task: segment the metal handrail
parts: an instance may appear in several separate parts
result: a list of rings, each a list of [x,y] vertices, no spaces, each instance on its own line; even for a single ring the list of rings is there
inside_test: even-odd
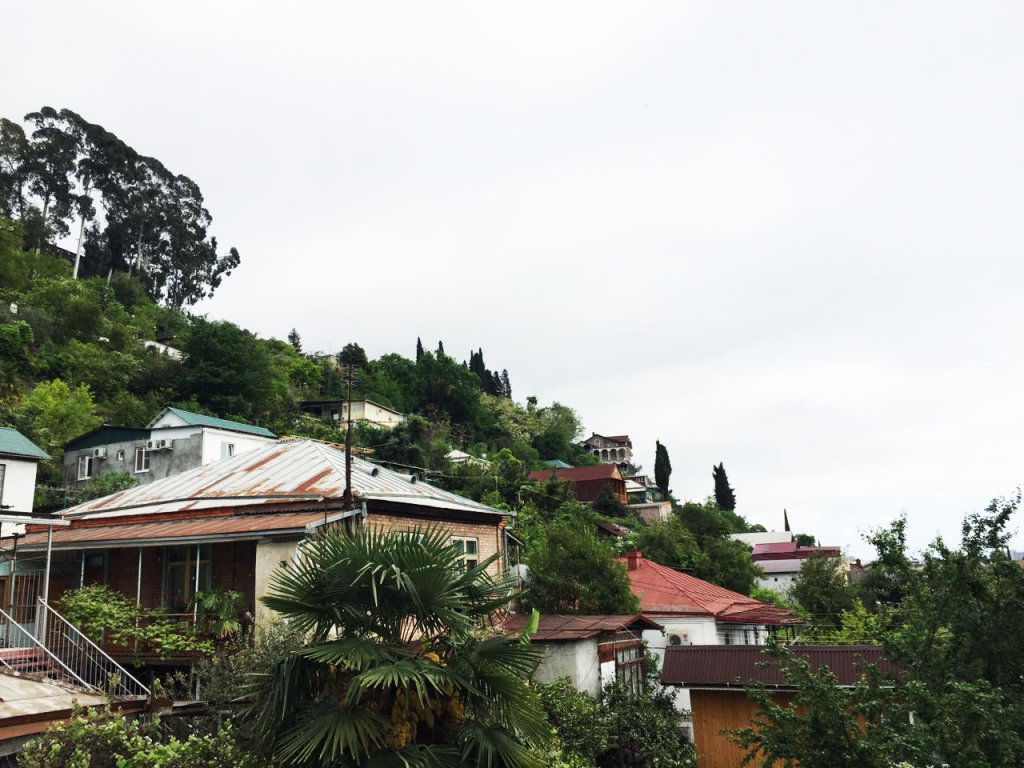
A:
[[[63,640],[79,654],[79,661],[88,664],[99,681],[106,678],[108,683],[115,674],[120,676],[119,689],[123,689],[123,696],[149,696],[151,691],[94,642],[49,605],[45,599],[40,597],[39,602],[49,616],[56,618],[63,627],[64,635]],[[99,689],[99,685],[87,684],[90,688]],[[57,627],[51,626],[50,632]]]
[[[69,674],[79,684],[87,689],[93,690],[96,687],[91,685],[84,680],[42,643],[26,630],[8,614],[0,608],[0,617],[4,618],[8,623],[7,633],[5,636],[5,644],[10,647],[8,640],[10,636],[10,630],[13,626],[46,656],[46,657],[55,662]],[[0,658],[0,662],[13,671],[17,671],[4,659]]]

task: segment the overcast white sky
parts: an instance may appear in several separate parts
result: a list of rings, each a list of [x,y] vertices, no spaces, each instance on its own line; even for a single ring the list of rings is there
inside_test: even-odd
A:
[[[1022,483],[1024,230],[1024,8],[1016,3],[476,3],[51,2],[6,7],[0,61],[0,114],[14,120],[44,105],[70,108],[200,183],[221,245],[239,247],[243,264],[199,311],[279,339],[296,326],[307,349],[330,351],[357,340],[372,358],[391,351],[413,356],[416,337],[461,359],[482,346],[489,368],[508,368],[516,400],[560,401],[577,409],[589,433],[630,433],[639,462],[652,471],[655,439],[667,445],[674,469],[671,486],[680,498],[701,499],[712,493],[711,465],[724,462],[744,516],[778,529],[785,507],[795,528],[867,557],[860,533],[906,512],[916,549],[940,533],[956,541],[961,518]]]

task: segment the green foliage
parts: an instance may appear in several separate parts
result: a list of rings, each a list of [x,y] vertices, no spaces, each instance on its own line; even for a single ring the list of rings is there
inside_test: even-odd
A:
[[[592,503],[592,507],[595,512],[603,516],[613,518],[628,519],[634,516],[632,510],[617,497],[611,488],[611,484],[607,483],[603,487],[596,498]]]
[[[812,534],[800,533],[796,533],[793,538],[794,542],[800,547],[813,547],[816,543],[816,538]]]
[[[713,468],[714,494],[716,503],[720,509],[731,512],[735,510],[736,503],[734,491],[729,484],[723,463]]]
[[[73,624],[98,645],[106,641],[127,648],[138,648],[138,652],[153,652],[164,658],[176,655],[213,652],[213,645],[207,638],[195,635],[189,627],[175,618],[167,616],[162,609],[144,609],[126,596],[104,585],[93,585],[65,593],[57,602],[58,610]]]
[[[609,748],[598,759],[598,766],[648,766],[660,768],[696,768],[696,759],[692,746],[684,741],[679,730],[680,713],[676,711],[671,692],[661,687],[656,664],[648,657],[647,672],[641,691],[633,692],[622,682],[616,679],[605,686],[601,703],[609,726]]]
[[[855,591],[849,583],[848,569],[845,562],[840,558],[813,555],[803,561],[800,571],[790,591],[791,596],[814,618],[817,625],[824,627],[839,627],[840,617],[843,612],[853,611],[855,606]]]
[[[728,537],[733,533],[747,531],[746,520],[733,512],[721,509],[713,501],[702,504],[688,502],[673,511],[694,537],[700,550],[692,563],[694,576],[743,594],[749,594],[760,571],[751,559],[749,547]]]
[[[134,487],[139,484],[137,479],[128,473],[111,473],[105,475],[101,475],[91,478],[78,489],[75,498],[75,503],[81,503],[92,499],[99,498]]]
[[[1008,522],[1020,503],[1019,496],[1009,501],[995,499],[984,513],[969,515],[963,524],[961,545],[954,549],[938,538],[925,552],[923,568],[913,567],[905,553],[905,519],[871,536],[877,547],[882,570],[870,594],[883,596],[872,615],[857,606],[844,614],[839,630],[821,637],[826,640],[880,640],[887,658],[900,668],[899,678],[886,681],[870,666],[857,686],[842,690],[827,676],[791,659],[785,662],[786,673],[800,690],[791,707],[780,706],[764,691],[753,692],[761,711],[751,727],[736,734],[741,744],[758,752],[758,765],[834,766],[949,765],[970,768],[1011,768],[1024,762],[1024,662],[1019,652],[1019,637],[1024,628],[1024,569],[1005,557]]]
[[[129,719],[108,711],[99,711],[76,712],[69,722],[59,724],[28,742],[18,756],[18,765],[22,768],[150,768],[205,768],[212,765],[221,768],[258,768],[262,764],[238,750],[231,724],[227,723],[215,733],[203,736],[193,735],[183,742],[173,737],[165,738],[159,720]]]
[[[672,468],[667,449],[658,440],[656,442],[655,465],[654,470],[655,478],[655,482],[663,498],[666,499],[669,497],[669,484]]]
[[[59,459],[63,454],[63,446],[69,440],[98,426],[101,420],[93,414],[93,398],[88,386],[82,384],[74,388],[59,379],[39,383],[19,401],[14,410],[14,420],[18,429],[55,459]]]
[[[842,611],[839,617],[839,626],[835,629],[824,623],[814,623],[801,632],[800,643],[807,645],[878,645],[885,639],[887,630],[886,622],[881,615],[868,613],[860,600],[856,600],[852,609]]]
[[[241,630],[241,616],[246,604],[246,598],[242,593],[231,590],[212,589],[204,591],[196,591],[188,605],[189,610],[196,610],[197,618],[202,624],[206,632],[219,639],[223,639]]]
[[[249,696],[257,733],[265,735],[278,761],[290,765],[435,764],[439,762],[524,767],[540,764],[536,750],[545,748],[551,735],[538,698],[522,677],[537,666],[539,651],[508,636],[481,636],[482,619],[510,599],[511,582],[494,580],[488,573],[493,557],[466,571],[444,530],[390,533],[361,529],[353,536],[333,529],[304,545],[299,563],[273,573],[270,593],[261,600],[307,638],[303,647],[274,661]]]
[[[748,694],[759,708],[749,727],[732,731],[729,736],[747,753],[741,765],[756,765],[766,768],[799,765],[803,768],[891,768],[904,762],[914,765],[930,764],[911,736],[908,713],[902,706],[890,684],[873,666],[865,667],[863,681],[851,688],[840,688],[828,668],[813,669],[808,662],[780,646],[773,646],[766,651],[779,661],[783,680],[796,691],[790,703],[780,703],[772,691],[762,686],[748,689]]]
[[[593,527],[584,517],[548,525],[541,541],[530,549],[525,560],[530,569],[528,600],[531,606],[545,613],[570,614],[636,614],[639,610],[639,603],[631,590],[625,566],[615,558],[609,546],[600,540],[593,531]]]
[[[693,534],[683,523],[678,516],[674,515],[668,520],[647,525],[637,528],[636,549],[644,554],[645,558],[666,566],[674,568],[693,569],[700,558],[701,551]]]
[[[609,729],[607,719],[600,702],[588,694],[577,691],[568,677],[564,677],[547,684],[539,683],[534,684],[549,719],[555,730],[556,738],[563,759],[575,766],[594,766],[597,757],[607,750],[609,742]]]

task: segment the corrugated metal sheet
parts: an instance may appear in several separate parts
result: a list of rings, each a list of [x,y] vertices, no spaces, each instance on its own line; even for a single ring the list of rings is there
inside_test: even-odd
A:
[[[688,646],[670,647],[666,649],[662,673],[662,684],[690,687],[740,687],[754,683],[761,683],[767,686],[784,688],[789,687],[779,670],[778,661],[765,653],[763,646]],[[877,664],[883,672],[896,674],[897,668],[882,657],[881,648],[874,646],[798,646],[790,648],[796,656],[806,659],[816,671],[825,666],[832,672],[840,686],[853,686],[861,677],[863,664]]]
[[[266,437],[275,438],[275,434],[266,428],[191,412],[172,407],[167,407],[148,425],[151,429],[165,414],[170,413],[180,418],[187,424],[193,426],[205,426]]]
[[[152,522],[114,522],[109,525],[95,525],[77,521],[70,528],[54,529],[53,544],[56,549],[76,548],[88,545],[138,543],[184,539],[206,540],[248,534],[268,535],[303,532],[308,524],[321,522],[324,518],[323,512],[301,512],[297,513],[246,515],[225,515]],[[42,532],[27,533],[18,544],[21,549],[41,548],[46,545],[47,534]]]
[[[629,629],[640,631],[647,629],[662,629],[661,625],[641,615],[582,615],[576,616],[554,615],[541,615],[536,633],[530,635],[531,640],[542,642],[570,641],[590,638],[608,632],[617,632]],[[520,633],[529,623],[531,617],[523,614],[512,614],[504,621],[504,630],[509,633]]]
[[[259,448],[170,477],[78,505],[62,512],[65,517],[90,519],[142,514],[288,503],[341,499],[345,488],[345,453],[340,448],[310,440],[274,441]],[[500,511],[437,488],[354,457],[352,475],[353,491],[356,501],[389,501],[448,510],[502,515]]]
[[[48,454],[15,429],[6,427],[0,427],[0,454],[23,456],[36,459],[49,459]]]
[[[761,602],[651,561],[641,558],[636,559],[635,568],[627,571],[633,592],[639,599],[644,613],[655,615],[701,615],[714,617],[717,621],[773,625],[802,622],[793,611]],[[619,559],[628,566],[630,557],[623,557]]]
[[[612,480],[623,480],[622,476],[618,469],[615,465],[603,465],[598,465],[565,469],[555,469],[537,470],[529,473],[528,480],[544,482],[554,475],[561,479],[572,482],[578,482],[603,479]]]

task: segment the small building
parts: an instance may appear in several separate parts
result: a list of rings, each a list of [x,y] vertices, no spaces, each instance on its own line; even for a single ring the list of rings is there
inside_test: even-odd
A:
[[[77,487],[95,477],[116,473],[126,473],[142,484],[148,484],[212,462],[256,449],[277,438],[275,434],[266,428],[199,414],[168,406],[144,428],[104,425],[66,443],[63,464],[64,483],[66,487]]]
[[[660,632],[660,625],[644,616],[604,615],[592,616],[541,615],[537,630],[529,635],[530,643],[544,648],[544,657],[534,674],[536,680],[547,683],[568,676],[577,690],[598,697],[608,681],[618,678],[633,690],[639,692],[643,678],[644,648],[642,636],[643,631]],[[504,631],[511,633],[523,632],[532,617],[522,614],[512,614],[504,621]]]
[[[322,400],[320,401],[303,401],[299,403],[299,408],[302,412],[339,427],[348,421],[349,408],[351,408],[352,421],[367,423],[375,427],[392,428],[403,422],[406,418],[401,412],[369,400]]]
[[[604,436],[593,432],[591,437],[587,438],[582,444],[585,449],[604,464],[632,464],[632,444],[629,435]]]
[[[729,740],[726,731],[750,727],[750,721],[759,708],[746,694],[746,686],[760,683],[772,690],[773,700],[785,707],[792,701],[795,690],[780,673],[778,659],[765,654],[762,647],[713,645],[669,648],[666,652],[662,673],[662,684],[686,692],[690,702],[698,768],[733,768],[741,764],[745,754],[741,748]],[[857,684],[865,664],[875,664],[885,673],[896,673],[896,668],[882,657],[881,648],[874,646],[802,646],[791,649],[795,655],[809,662],[814,671],[828,667],[840,687],[851,687]]]
[[[842,558],[841,548],[836,546],[822,547],[804,547],[791,540],[785,541],[762,541],[752,544],[751,560],[762,569],[764,575],[757,578],[756,586],[770,589],[784,596],[792,589],[806,560],[811,557]],[[844,560],[844,567],[849,569],[849,563]],[[741,534],[733,537],[744,535],[750,536],[754,534]]]
[[[616,465],[602,465],[564,469],[537,470],[528,474],[528,480],[541,483],[553,476],[573,484],[575,498],[582,503],[592,502],[598,497],[605,486],[610,486],[612,493],[624,504],[627,500],[625,480]]]
[[[465,452],[455,449],[453,449],[446,454],[446,459],[451,463],[456,465],[461,464],[467,464],[484,468],[490,467],[490,462],[485,459],[475,457]]]
[[[37,470],[39,461],[49,459],[48,454],[14,428],[0,427],[0,511],[7,513],[21,513],[27,515],[32,513]]]

